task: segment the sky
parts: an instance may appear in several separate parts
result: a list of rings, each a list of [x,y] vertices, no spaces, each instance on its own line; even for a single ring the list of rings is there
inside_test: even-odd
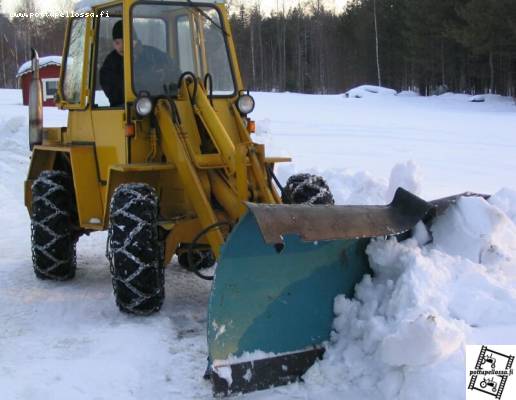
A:
[[[262,1],[254,0],[238,0],[236,1],[249,6],[259,3],[262,9],[265,13],[269,13],[278,7],[281,9],[285,4],[285,9],[288,9],[289,7],[296,6],[299,2],[303,3],[307,0],[260,0]],[[36,0],[36,4],[45,10],[56,8],[58,4],[61,4],[67,0]],[[348,0],[323,0],[323,3],[330,9],[342,10]],[[20,0],[2,0],[3,8],[2,12],[13,12]]]

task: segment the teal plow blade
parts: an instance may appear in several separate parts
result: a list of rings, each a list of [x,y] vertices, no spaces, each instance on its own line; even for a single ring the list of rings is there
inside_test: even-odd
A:
[[[334,298],[341,293],[352,298],[355,286],[370,269],[365,249],[372,237],[397,235],[408,231],[429,212],[432,205],[405,191],[400,189],[392,203],[386,206],[352,206],[248,205],[249,210],[233,230],[222,250],[213,284],[208,313],[208,345],[214,394],[221,395],[258,390],[291,382],[301,377],[317,358],[322,355],[324,342],[329,339],[332,326]]]

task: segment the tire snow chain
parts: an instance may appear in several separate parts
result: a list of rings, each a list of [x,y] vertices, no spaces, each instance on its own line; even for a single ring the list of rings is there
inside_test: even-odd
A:
[[[34,232],[36,227],[37,227],[45,231],[53,239],[42,246],[35,244],[33,246],[35,251],[39,251],[40,252],[53,262],[53,264],[50,268],[43,270],[36,264],[36,260],[33,251],[33,266],[38,272],[47,277],[56,280],[63,280],[67,278],[51,273],[64,264],[72,262],[74,265],[76,262],[75,256],[72,260],[68,259],[60,260],[48,252],[48,248],[60,240],[69,235],[59,235],[46,225],[49,221],[57,216],[63,216],[70,217],[70,213],[58,209],[53,202],[48,199],[48,196],[56,192],[63,191],[67,196],[68,192],[64,186],[57,183],[48,178],[40,177],[39,181],[44,183],[51,187],[43,196],[35,196],[33,199],[33,204],[40,202],[44,203],[49,208],[54,210],[54,212],[41,221],[34,221],[32,218],[31,234],[33,243],[35,243],[34,238]]]
[[[127,192],[137,196],[128,202],[121,208],[112,213],[112,218],[120,215],[137,223],[137,225],[131,232],[120,247],[114,249],[112,239],[113,228],[111,223],[108,232],[108,236],[106,254],[110,264],[110,268],[113,280],[122,283],[138,298],[129,303],[122,303],[123,307],[135,314],[147,315],[149,311],[140,311],[135,309],[144,302],[159,294],[164,288],[159,288],[151,294],[142,293],[130,283],[143,272],[148,269],[155,270],[159,275],[160,266],[155,264],[151,265],[146,264],[126,249],[131,243],[133,237],[146,227],[152,225],[131,213],[126,210],[144,197],[148,197],[143,195],[139,192],[134,190],[129,190]],[[123,254],[128,258],[135,262],[138,266],[137,270],[125,279],[118,277],[115,270],[114,261],[113,263],[115,253],[119,253]],[[114,195],[111,201],[111,206],[113,206],[114,200]]]
[[[307,201],[302,204],[307,204],[311,205],[316,204],[316,201],[331,192],[326,188],[317,184],[315,181],[318,177],[310,176],[301,183],[297,185],[291,195],[292,200],[299,192],[303,193],[303,188],[308,188],[313,189],[317,191],[316,195],[312,197]],[[291,188],[292,184],[288,186]]]

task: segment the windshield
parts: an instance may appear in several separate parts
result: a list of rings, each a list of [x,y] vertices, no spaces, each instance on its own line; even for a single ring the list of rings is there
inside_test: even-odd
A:
[[[174,95],[177,90],[177,83],[182,73],[191,72],[202,79],[209,73],[212,77],[214,95],[225,96],[233,95],[235,90],[224,34],[217,9],[207,6],[200,7],[159,4],[136,4],[132,9],[133,73],[133,86],[136,94],[145,91],[154,96],[163,94]]]

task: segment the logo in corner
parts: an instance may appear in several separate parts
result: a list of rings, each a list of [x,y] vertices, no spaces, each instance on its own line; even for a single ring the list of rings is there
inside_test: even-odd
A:
[[[507,392],[508,379],[512,379],[516,382],[516,378],[511,378],[514,372],[512,368],[515,357],[508,352],[515,354],[516,346],[481,346],[478,352],[478,346],[467,346],[467,359],[469,371],[468,378],[469,379],[467,399],[489,399],[491,395],[496,399],[503,399],[504,391]],[[471,370],[471,364],[468,362],[471,357],[476,357],[476,362]],[[506,397],[508,399],[513,397]]]

